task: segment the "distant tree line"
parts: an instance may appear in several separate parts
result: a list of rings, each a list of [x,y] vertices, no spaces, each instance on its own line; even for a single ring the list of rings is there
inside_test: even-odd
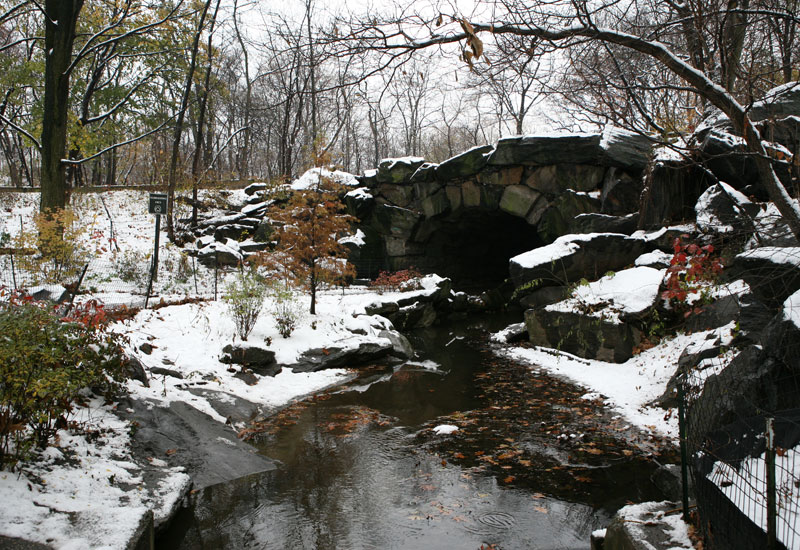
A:
[[[382,4],[378,13],[331,14],[320,0],[305,0],[292,10],[272,11],[274,4],[237,0],[0,0],[0,177],[14,187],[42,186],[42,210],[65,206],[70,189],[87,185],[158,184],[171,193],[190,193],[206,181],[291,178],[307,168],[315,140],[323,140],[333,161],[346,171],[362,172],[389,156],[418,155],[436,161],[502,136],[530,131],[536,107],[549,100],[545,113],[558,113],[550,123],[568,128],[611,123],[673,142],[690,132],[709,111],[729,96],[743,111],[772,87],[798,78],[798,0],[638,0],[619,2],[501,0],[476,4],[476,13],[467,15],[418,2]],[[666,62],[657,48],[662,48],[676,63]]]

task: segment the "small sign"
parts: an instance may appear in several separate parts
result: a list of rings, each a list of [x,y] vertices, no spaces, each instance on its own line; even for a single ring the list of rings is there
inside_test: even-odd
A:
[[[167,210],[167,194],[163,193],[150,193],[149,198],[149,213],[158,215],[162,214],[166,214]]]

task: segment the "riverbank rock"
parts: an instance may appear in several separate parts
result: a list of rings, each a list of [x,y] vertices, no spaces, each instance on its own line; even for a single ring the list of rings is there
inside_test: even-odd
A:
[[[666,501],[662,502],[648,502],[625,506],[619,510],[606,531],[602,545],[602,550],[693,550],[694,547],[688,536],[688,526],[681,517],[678,505],[673,502]]]
[[[127,398],[120,402],[117,415],[126,420],[136,423],[136,429],[132,436],[131,452],[144,463],[153,457],[158,457],[172,466],[183,466],[191,478],[194,488],[198,489],[233,480],[251,474],[275,469],[273,461],[257,453],[254,448],[238,439],[234,430],[184,402],[172,401],[166,408],[152,401]],[[143,480],[148,483],[146,471]],[[180,503],[180,499],[175,504],[176,508]]]
[[[385,342],[363,342],[354,347],[343,348],[335,347],[311,349],[302,353],[297,362],[288,366],[295,372],[315,372],[320,370],[333,368],[352,367],[384,359],[391,355],[394,350],[392,342],[387,339]]]
[[[642,320],[655,306],[665,271],[646,267],[636,267],[602,278],[596,282],[578,286],[569,298],[541,309],[533,309],[525,311],[525,322],[530,340],[534,345],[558,349],[585,358],[621,363],[632,357],[634,348],[641,342],[642,331],[631,322]]]
[[[228,364],[237,364],[247,368],[262,376],[274,376],[280,372],[282,367],[276,363],[274,351],[258,346],[245,343],[238,344],[228,344],[223,348],[220,362]]]
[[[631,264],[648,249],[648,244],[644,239],[613,233],[591,233],[589,234],[566,235],[557,239],[552,244],[537,248],[511,258],[509,262],[509,271],[514,284],[518,288],[528,285],[534,287],[565,285],[583,279],[596,279],[610,271],[615,271]]]
[[[366,306],[365,310],[368,315],[379,315],[388,319],[397,330],[404,331],[432,326],[438,319],[441,313],[452,311],[452,283],[449,279],[436,276],[429,276],[422,279],[423,290],[412,292],[394,300],[388,298],[380,300]]]

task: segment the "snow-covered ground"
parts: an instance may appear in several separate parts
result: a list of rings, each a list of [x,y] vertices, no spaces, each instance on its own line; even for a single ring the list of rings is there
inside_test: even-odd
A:
[[[608,407],[619,412],[630,424],[643,430],[677,441],[678,435],[677,414],[668,414],[665,409],[649,404],[663,394],[671,377],[675,372],[679,357],[687,346],[700,347],[709,340],[710,335],[718,336],[724,341],[729,341],[736,326],[732,323],[719,329],[688,334],[680,334],[636,355],[624,363],[612,363],[582,358],[563,352],[547,348],[508,347],[502,351],[514,359],[528,363],[534,368],[542,369],[551,374],[569,379],[587,389],[586,399],[602,398]],[[718,360],[722,365],[723,357]]]
[[[147,464],[137,464],[129,454],[129,426],[113,414],[110,407],[94,402],[78,414],[100,437],[61,432],[57,443],[17,473],[0,472],[0,535],[23,537],[60,548],[117,548],[132,534],[149,507],[162,517],[185,492],[189,476],[156,457]],[[226,422],[207,399],[190,390],[199,386],[251,401],[269,410],[343,380],[349,375],[343,368],[311,373],[294,373],[289,369],[248,386],[219,361],[223,345],[234,342],[234,326],[223,301],[206,301],[140,311],[131,319],[113,325],[113,330],[127,336],[129,349],[147,368],[165,367],[183,376],[153,376],[147,388],[137,381],[127,383],[131,395],[165,406],[174,401],[186,402],[220,422]],[[648,404],[664,393],[681,353],[687,346],[702,347],[712,333],[728,342],[735,326],[731,325],[712,331],[676,335],[620,364],[583,359],[550,349],[503,346],[503,354],[584,386],[589,400],[600,396],[632,425],[669,438],[677,438],[677,416]],[[399,293],[377,294],[363,287],[320,293],[316,316],[305,315],[290,338],[281,338],[268,304],[247,342],[264,345],[275,352],[278,363],[291,364],[307,349],[334,346],[343,347],[382,339],[380,333],[391,325],[382,317],[365,315],[366,306],[378,300],[397,300]],[[119,249],[149,253],[153,245],[153,217],[146,213],[146,192],[116,191],[97,196],[79,196],[76,210],[87,221],[85,243],[99,259],[113,263],[116,253],[109,221],[113,220],[115,242]],[[18,233],[20,222],[30,228],[38,194],[3,194],[3,206],[7,213],[0,230],[13,236]],[[157,493],[123,491],[119,484],[137,487],[144,467],[160,468],[164,479]],[[584,301],[594,298],[624,302],[623,296],[608,288],[613,278],[586,287]],[[568,254],[573,246],[566,237],[524,257],[535,264],[544,253]],[[428,294],[436,290],[437,277],[427,277],[417,294]],[[131,297],[122,294],[94,296],[121,304]],[[645,272],[660,280],[664,272],[641,266],[636,273]],[[164,246],[165,258],[180,256],[179,250]],[[242,204],[244,194],[237,190],[228,199]],[[438,433],[446,434],[452,427],[445,425],[437,427]],[[149,354],[139,350],[145,342],[153,348]],[[308,297],[298,296],[305,309]],[[617,284],[628,283],[619,277]]]
[[[0,535],[23,538],[64,549],[111,549],[124,547],[149,509],[154,511],[156,522],[164,519],[189,487],[190,475],[154,456],[145,464],[137,464],[130,452],[130,425],[113,414],[112,407],[94,401],[77,410],[75,419],[86,429],[79,434],[61,430],[54,444],[15,472],[0,471]],[[227,305],[222,300],[183,304],[139,311],[132,319],[116,323],[110,329],[125,336],[129,353],[135,354],[146,367],[167,367],[183,377],[152,376],[148,388],[133,379],[126,384],[131,395],[165,407],[176,400],[186,402],[224,424],[225,420],[206,399],[189,391],[199,386],[248,400],[268,410],[346,379],[348,372],[341,368],[312,373],[294,373],[289,368],[252,386],[237,378],[219,361],[223,345],[234,342],[234,324],[227,312]],[[248,340],[274,350],[279,363],[292,364],[304,350],[328,346],[355,347],[361,342],[384,340],[378,334],[392,325],[381,317],[365,315],[365,307],[380,297],[374,292],[356,287],[346,290],[326,291],[318,295],[317,316],[303,315],[290,338],[281,338],[268,304]],[[80,239],[96,261],[112,264],[119,255],[131,250],[147,256],[153,248],[153,217],[147,213],[147,191],[114,191],[96,195],[75,195],[75,209],[86,228]],[[14,238],[23,228],[31,232],[38,207],[38,194],[4,193],[1,202],[6,214],[0,222],[0,230]],[[91,294],[108,303],[138,305],[140,298],[123,292]],[[155,492],[144,491],[142,469],[159,469],[161,479]],[[179,250],[162,242],[162,262],[181,255]],[[430,277],[419,294],[433,292],[438,278]],[[235,190],[227,198],[234,203],[244,203],[244,193]],[[308,309],[308,297],[298,294],[298,309]],[[144,342],[153,346],[149,355],[138,349]],[[161,272],[164,278],[171,276],[168,268]],[[221,295],[225,284],[224,278],[219,285]],[[391,293],[382,298],[397,298]]]
[[[32,462],[23,466],[20,472],[0,471],[0,500],[2,508],[0,515],[0,535],[30,540],[64,550],[103,549],[114,550],[124,548],[149,510],[153,510],[156,522],[163,520],[170,514],[189,486],[191,478],[178,467],[169,468],[166,463],[154,457],[151,465],[160,469],[162,478],[155,493],[142,490],[142,465],[135,462],[129,450],[129,426],[112,413],[111,407],[96,399],[77,411],[76,418],[88,433],[100,434],[91,437],[62,430],[57,435],[56,444],[48,448]]]

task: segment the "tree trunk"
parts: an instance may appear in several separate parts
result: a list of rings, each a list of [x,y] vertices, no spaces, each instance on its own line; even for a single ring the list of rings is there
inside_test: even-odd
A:
[[[204,4],[193,40],[189,66],[187,70],[186,78],[173,135],[171,156],[168,179],[167,193],[168,197],[167,216],[167,232],[170,240],[174,242],[174,224],[173,217],[175,188],[177,183],[177,172],[179,152],[185,117],[192,85],[201,35],[203,30],[206,16],[212,0],[207,0]]]
[[[195,146],[192,167],[192,206],[191,223],[192,227],[197,227],[198,211],[198,181],[200,172],[202,155],[204,144],[204,130],[208,101],[211,75],[213,64],[213,54],[212,41],[215,23],[221,0],[217,0],[215,11],[211,19],[207,47],[207,65],[202,88],[198,110]]]
[[[252,82],[249,72],[249,57],[247,49],[239,28],[237,15],[238,4],[238,0],[234,1],[234,29],[243,54],[243,66],[246,90],[244,113],[244,120],[243,145],[239,162],[239,176],[240,180],[246,180],[249,176],[250,136],[251,134],[250,123],[252,104]]]
[[[43,111],[41,143],[41,191],[40,210],[44,212],[65,208],[67,201],[66,169],[62,161],[67,151],[68,116],[70,91],[69,82],[76,23],[84,0],[45,0],[45,61]]]
[[[0,147],[3,151],[9,171],[10,182],[13,187],[19,188],[23,187],[22,179],[19,167],[17,165],[16,160],[14,157],[14,144],[5,131],[1,131],[0,134]]]

